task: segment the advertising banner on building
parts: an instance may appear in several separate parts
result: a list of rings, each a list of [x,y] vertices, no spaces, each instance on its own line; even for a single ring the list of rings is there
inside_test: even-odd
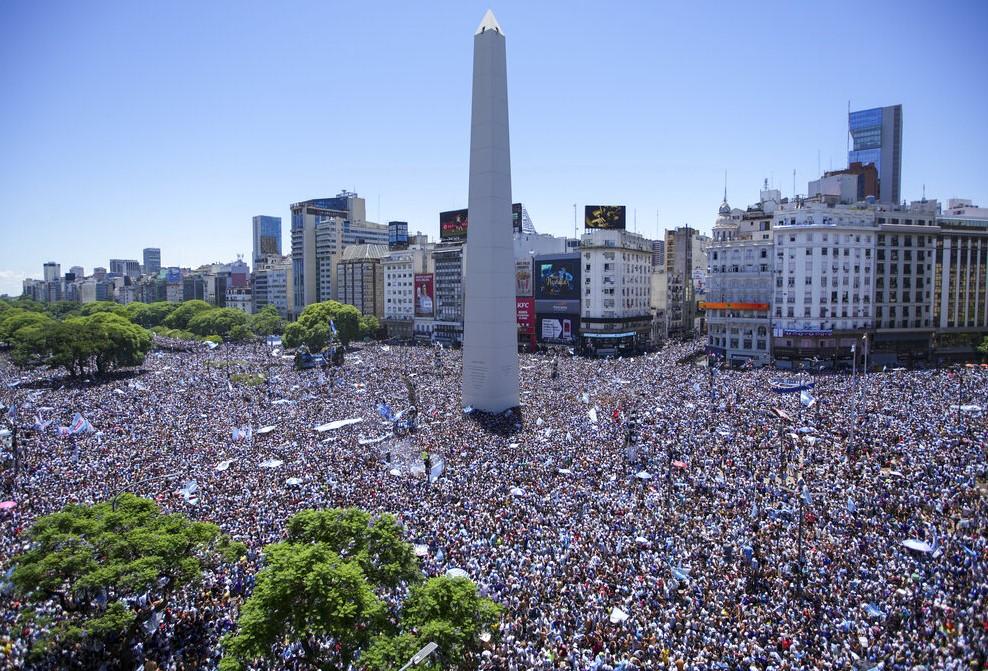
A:
[[[531,333],[535,324],[535,311],[534,300],[530,298],[516,298],[516,321],[522,333]]]
[[[540,342],[550,344],[572,345],[576,343],[576,339],[579,322],[579,315],[575,314],[566,315],[537,315],[537,337]]]
[[[534,262],[535,278],[535,298],[542,300],[580,300],[580,255],[573,255],[536,257]]]
[[[514,233],[522,233],[522,203],[514,203],[512,206],[512,225]]]
[[[527,259],[516,260],[515,264],[516,284],[516,296],[521,297],[533,297],[533,289],[532,258],[525,258]]]
[[[408,226],[407,222],[399,221],[392,221],[388,223],[389,239],[389,249],[394,250],[403,250],[408,248]]]
[[[626,207],[622,205],[621,206],[599,205],[587,205],[585,208],[585,227],[589,229],[598,229],[625,230],[626,226]]]
[[[415,274],[413,279],[414,289],[414,313],[416,318],[430,318],[434,316],[435,312],[434,299],[434,274],[430,273],[424,274]]]
[[[468,210],[465,209],[443,212],[440,213],[440,240],[465,240],[467,236],[468,216]]]

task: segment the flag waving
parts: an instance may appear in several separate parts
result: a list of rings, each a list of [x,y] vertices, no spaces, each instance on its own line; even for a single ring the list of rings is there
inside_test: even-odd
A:
[[[800,394],[800,401],[802,405],[808,408],[813,406],[816,402],[816,400],[811,393],[807,390],[803,390]]]

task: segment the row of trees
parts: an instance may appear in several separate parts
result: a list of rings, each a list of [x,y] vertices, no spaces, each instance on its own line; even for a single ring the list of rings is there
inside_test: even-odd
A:
[[[438,644],[439,653],[418,668],[436,671],[441,668],[469,668],[482,646],[481,634],[495,634],[501,608],[478,594],[475,584],[465,578],[425,578],[399,523],[390,514],[373,517],[360,509],[304,510],[288,520],[285,541],[266,545],[253,592],[241,608],[236,630],[224,636],[221,671],[236,671],[263,662],[274,662],[285,647],[299,648],[310,667],[321,669],[345,669],[351,666],[372,671],[396,670],[430,640]],[[27,532],[29,550],[13,558],[12,581],[19,597],[34,605],[55,599],[63,605],[63,616],[55,622],[38,623],[29,607],[21,618],[45,631],[33,650],[34,662],[65,663],[59,652],[74,649],[73,662],[84,668],[98,655],[125,668],[142,662],[131,658],[131,645],[147,637],[145,624],[201,579],[203,571],[242,556],[247,548],[230,540],[213,524],[191,521],[179,514],[162,515],[154,502],[125,494],[114,504],[74,505],[38,520]],[[401,604],[394,611],[386,604]]]
[[[328,344],[332,336],[330,322],[335,326],[337,336],[345,347],[354,340],[377,337],[380,333],[381,327],[376,317],[372,315],[362,315],[356,307],[335,301],[326,301],[307,306],[299,316],[298,320],[288,325],[284,330],[283,341],[286,347],[297,347],[304,344],[311,351],[319,351]]]

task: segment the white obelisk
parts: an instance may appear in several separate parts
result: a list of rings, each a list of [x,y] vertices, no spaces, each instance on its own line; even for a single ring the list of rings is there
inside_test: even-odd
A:
[[[492,12],[488,9],[475,35],[474,52],[470,161],[465,283],[462,404],[486,412],[496,413],[519,406],[519,365],[518,361],[513,243],[505,38]]]

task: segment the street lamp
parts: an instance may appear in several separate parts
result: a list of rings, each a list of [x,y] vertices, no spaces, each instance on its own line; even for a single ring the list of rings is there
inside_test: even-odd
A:
[[[437,650],[438,646],[435,642],[430,642],[418,651],[399,671],[405,671],[411,667],[418,665]]]

